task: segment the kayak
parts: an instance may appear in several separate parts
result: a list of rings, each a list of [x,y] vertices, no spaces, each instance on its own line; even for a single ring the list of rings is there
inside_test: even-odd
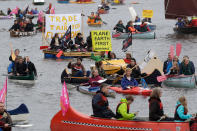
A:
[[[11,116],[13,122],[15,123],[16,122],[27,121],[29,116],[29,111],[26,105],[25,104],[21,104],[20,106],[15,109],[11,110],[8,110],[8,112]]]
[[[11,16],[7,15],[8,16],[0,16],[0,19],[3,19],[1,20],[6,19],[13,19],[15,17]]]
[[[75,1],[70,1],[70,3],[83,4],[91,4],[96,2],[93,1],[77,1],[79,2]]]
[[[152,91],[152,90],[148,88],[147,90],[147,88],[139,87],[134,87],[130,89],[124,90],[120,87],[110,87],[110,89],[116,91],[116,93],[127,94],[135,95],[139,95],[150,96],[150,95]]]
[[[136,33],[132,34],[132,38],[135,39],[155,39],[156,37],[156,33],[153,31],[149,31],[151,32],[144,32]],[[112,38],[121,39],[126,39],[129,35],[129,33],[121,33],[113,32],[112,34]]]
[[[81,52],[74,51],[70,52],[63,52],[61,56],[60,55],[60,59],[68,59],[76,57],[90,57],[92,52]],[[57,59],[56,54],[57,56],[58,52],[53,50],[45,49],[47,50],[43,50],[44,56],[45,59],[52,58],[53,59]],[[94,52],[94,55],[100,55],[100,52]]]
[[[36,31],[26,32],[22,32],[10,31],[10,37],[19,37],[32,36],[36,34]]]
[[[102,9],[98,9],[98,13],[101,14],[108,14],[109,12],[109,10]]]
[[[26,17],[31,19],[35,17],[38,17],[38,14],[26,14]]]
[[[100,21],[96,23],[91,23],[87,22],[88,26],[95,27],[101,27],[103,23],[104,22]]]
[[[156,25],[153,24],[148,22],[144,22],[147,24],[151,31],[156,30]],[[134,28],[139,29],[140,29],[140,26],[142,22],[135,22],[134,24],[133,22]]]
[[[168,77],[167,80],[166,80],[162,82],[162,86],[168,87],[172,87],[187,88],[195,88],[197,87],[196,78],[193,74],[192,76],[182,76]]]
[[[54,116],[51,121],[50,126],[51,131],[67,131],[69,128],[69,131],[190,131],[190,129],[189,122],[176,122],[172,121],[166,122],[158,122],[142,120],[143,119],[128,121],[130,120],[124,120],[126,121],[121,120],[109,119],[105,119],[86,115],[79,112],[74,109],[69,105],[66,113],[64,117],[61,111],[57,112]]]
[[[8,75],[8,79],[19,80],[33,80],[31,81],[35,80],[35,76],[33,75],[19,76],[12,75]]]
[[[196,34],[197,32],[197,27],[185,27],[181,28],[173,28],[173,29],[176,33],[189,34]]]
[[[86,94],[95,95],[98,90],[99,92],[100,88],[98,87],[94,87],[91,89],[88,88],[91,86],[77,86],[77,90],[82,93]],[[115,92],[111,90],[109,90],[109,94],[106,96],[110,97],[114,97],[115,99]]]
[[[65,4],[69,3],[69,0],[57,0],[58,3]]]
[[[33,0],[33,4],[36,5],[44,5],[45,3],[45,1],[43,0]]]

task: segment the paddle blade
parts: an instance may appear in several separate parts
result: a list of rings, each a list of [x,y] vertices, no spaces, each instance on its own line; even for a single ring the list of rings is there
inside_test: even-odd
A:
[[[158,76],[157,79],[158,82],[161,82],[167,79],[168,78],[164,75],[165,76]]]
[[[137,14],[134,8],[133,7],[129,7],[129,11],[131,15],[131,21],[135,21]]]
[[[46,49],[50,46],[40,46],[40,50]]]
[[[181,51],[182,47],[182,44],[181,43],[177,43],[176,46],[176,55],[179,56],[180,56]]]
[[[120,33],[115,33],[117,34],[112,34],[112,38],[115,38],[120,36],[122,34]]]
[[[63,53],[62,49],[60,52],[59,50],[59,53],[55,56],[58,58],[60,58]]]
[[[170,55],[173,60],[174,54],[174,46],[171,45],[170,48]]]

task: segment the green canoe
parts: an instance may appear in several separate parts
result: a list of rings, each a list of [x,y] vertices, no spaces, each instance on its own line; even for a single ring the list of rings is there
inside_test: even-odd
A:
[[[187,88],[195,88],[196,86],[196,78],[193,74],[192,76],[179,76],[167,78],[168,79],[162,82],[162,86],[171,87]]]
[[[35,76],[34,75],[20,76],[10,75],[9,74],[8,79],[17,80],[31,80],[31,81],[35,80]]]
[[[132,38],[135,39],[155,39],[156,35],[157,34],[153,31],[149,31],[151,32],[144,32],[132,34]],[[112,38],[121,39],[126,39],[127,38],[129,34],[127,33],[121,33],[113,32],[112,34]]]

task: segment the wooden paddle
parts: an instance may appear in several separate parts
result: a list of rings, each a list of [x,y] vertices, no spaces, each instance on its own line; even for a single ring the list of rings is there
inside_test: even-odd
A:
[[[12,45],[13,44],[9,43],[11,50],[11,56],[13,61],[15,61],[16,57],[13,51]]]

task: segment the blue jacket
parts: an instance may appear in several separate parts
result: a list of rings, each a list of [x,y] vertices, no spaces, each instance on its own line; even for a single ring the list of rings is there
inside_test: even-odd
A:
[[[192,117],[192,115],[190,114],[185,115],[184,112],[184,107],[185,106],[181,105],[176,109],[177,115],[178,113],[179,118],[187,120],[188,119]],[[178,100],[176,106],[176,107],[180,104],[181,104]],[[174,120],[177,122],[183,122],[180,120]]]
[[[124,76],[121,81],[121,86],[123,90],[126,90],[127,88],[127,86],[138,86],[138,82],[133,78],[131,76],[131,78],[129,81],[126,76]]]

